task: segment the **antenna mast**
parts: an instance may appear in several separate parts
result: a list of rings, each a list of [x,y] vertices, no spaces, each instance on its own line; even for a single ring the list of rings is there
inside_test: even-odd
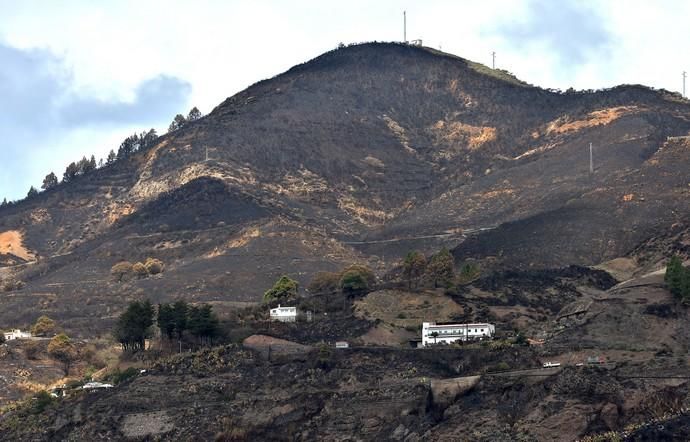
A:
[[[406,32],[406,11],[403,11],[404,23],[404,43],[407,43]]]
[[[685,98],[686,94],[686,82],[687,72],[685,71],[684,70],[682,74],[683,80],[683,95]]]
[[[496,53],[494,50],[492,53],[492,69],[495,69],[495,65]]]
[[[591,141],[589,144],[589,168],[590,174],[593,174],[594,172],[593,159],[593,149]]]

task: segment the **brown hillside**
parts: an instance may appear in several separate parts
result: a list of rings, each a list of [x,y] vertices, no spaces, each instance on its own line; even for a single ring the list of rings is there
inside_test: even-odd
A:
[[[9,262],[0,278],[19,278],[28,285],[6,297],[0,322],[27,324],[42,312],[25,308],[32,305],[81,329],[98,320],[113,318],[127,298],[148,295],[156,302],[178,296],[201,301],[256,301],[277,277],[286,272],[305,284],[315,271],[339,269],[348,262],[364,262],[383,273],[413,247],[431,252],[441,246],[454,247],[457,259],[492,257],[500,267],[548,267],[575,264],[591,265],[623,255],[639,242],[662,231],[688,213],[687,163],[690,150],[686,141],[666,141],[666,137],[690,133],[690,105],[676,96],[640,86],[623,86],[599,92],[561,94],[526,85],[509,76],[447,54],[400,44],[365,44],[332,51],[228,98],[205,118],[160,138],[154,147],[0,212],[0,232],[21,231],[26,252],[37,257],[37,263]],[[117,284],[109,275],[110,266],[121,260],[139,261],[151,256],[166,264],[163,275]],[[588,174],[587,145],[595,145],[595,174]],[[203,161],[208,147],[212,160]]]

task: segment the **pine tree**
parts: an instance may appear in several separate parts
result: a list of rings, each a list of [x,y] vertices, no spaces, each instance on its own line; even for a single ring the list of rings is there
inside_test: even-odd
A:
[[[124,350],[136,351],[145,349],[145,339],[150,336],[150,329],[154,322],[154,309],[150,301],[146,300],[142,302],[138,301],[130,302],[126,310],[119,317],[113,334],[117,341],[120,342]]]
[[[37,189],[34,188],[34,186],[31,186],[28,192],[27,197],[27,198],[31,198],[36,196],[38,193]]]
[[[202,114],[196,106],[189,111],[187,118],[187,121],[190,122],[198,120],[202,118]]]
[[[115,162],[117,158],[115,152],[111,149],[106,159],[106,165],[110,165],[114,163]]]
[[[431,258],[428,265],[426,273],[430,280],[432,281],[435,288],[440,286],[448,286],[452,284],[455,276],[454,271],[454,258],[446,248],[444,248]]]
[[[177,114],[174,118],[170,125],[168,129],[168,132],[172,132],[181,128],[187,123],[187,121],[183,115],[179,114]]]
[[[63,175],[63,182],[67,183],[72,181],[77,177],[79,173],[79,169],[78,165],[74,162],[71,162],[67,167],[64,174]]]
[[[48,190],[54,187],[58,184],[58,180],[56,175],[51,171],[43,180],[42,189],[47,190]]]
[[[422,254],[417,251],[410,251],[407,255],[403,264],[403,276],[408,282],[408,289],[411,289],[413,285],[418,287],[419,280],[426,270],[427,262],[423,254]]]
[[[682,262],[679,256],[675,255],[668,262],[664,279],[671,293],[677,297],[682,297],[682,291],[683,277],[686,270],[682,267]]]
[[[157,325],[161,332],[161,334],[166,336],[168,340],[172,340],[174,336],[174,323],[172,317],[172,309],[170,304],[159,304],[158,308],[157,321]]]

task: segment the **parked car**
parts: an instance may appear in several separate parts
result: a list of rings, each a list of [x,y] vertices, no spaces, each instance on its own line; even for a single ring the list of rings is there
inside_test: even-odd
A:
[[[558,362],[546,362],[544,363],[543,364],[543,368],[547,368],[558,367],[562,364]]]

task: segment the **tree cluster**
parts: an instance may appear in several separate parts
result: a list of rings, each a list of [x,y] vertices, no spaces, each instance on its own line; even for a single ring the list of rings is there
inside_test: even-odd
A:
[[[352,295],[365,293],[372,289],[376,282],[376,277],[372,270],[363,265],[354,264],[349,266],[338,272],[320,272],[316,273],[308,285],[307,290],[313,295],[335,293],[341,292]]]
[[[187,302],[181,300],[171,304],[160,304],[158,308],[157,323],[162,335],[171,341],[175,338],[181,341],[186,331],[197,339],[202,343],[210,343],[218,334],[219,330],[218,326],[219,322],[217,317],[213,311],[212,306],[208,304],[202,304],[198,306],[188,304]]]
[[[137,262],[133,264],[128,261],[122,261],[115,264],[111,267],[111,274],[117,282],[129,279],[133,276],[139,279],[145,278],[151,275],[163,273],[164,265],[162,261],[154,258],[149,257],[143,262]]]
[[[181,114],[177,114],[169,126],[168,132],[173,132],[184,127],[189,123],[198,120],[203,116],[197,107],[193,107],[189,112],[186,118]]]
[[[422,283],[427,283],[431,285],[435,288],[440,287],[450,287],[454,282],[455,278],[454,263],[454,259],[451,253],[445,248],[444,248],[427,260],[419,251],[412,251],[408,253],[403,263],[402,273],[404,280],[406,280],[410,289],[418,287]]]
[[[136,351],[144,349],[145,340],[151,336],[155,317],[155,323],[160,330],[161,336],[171,341],[175,339],[182,340],[187,333],[197,339],[203,344],[212,342],[213,338],[219,334],[219,321],[210,304],[191,305],[182,299],[170,304],[165,303],[159,304],[157,312],[148,300],[131,302],[125,311],[119,317],[113,334],[125,351]]]
[[[147,300],[143,301],[134,301],[130,303],[125,311],[119,317],[114,332],[114,337],[122,346],[123,350],[128,351],[136,351],[145,349],[145,339],[151,336],[151,328],[154,322],[154,309],[151,303]]]
[[[687,305],[690,304],[690,268],[683,267],[681,258],[678,256],[673,256],[670,260],[667,266],[665,276],[665,281],[671,293],[683,303]]]

